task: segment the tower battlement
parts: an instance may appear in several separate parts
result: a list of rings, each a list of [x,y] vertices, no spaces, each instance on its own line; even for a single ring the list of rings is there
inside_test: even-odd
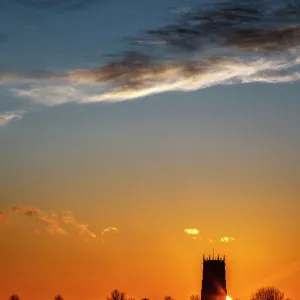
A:
[[[225,263],[225,256],[223,256],[223,258],[218,255],[215,259],[214,255],[212,258],[210,255],[207,257],[206,258],[203,254],[203,263],[206,262],[211,261],[209,262],[220,261]]]

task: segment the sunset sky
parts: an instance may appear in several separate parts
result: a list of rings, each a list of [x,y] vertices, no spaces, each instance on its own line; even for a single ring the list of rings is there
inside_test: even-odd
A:
[[[265,49],[262,41],[242,41],[229,33],[224,47],[216,35],[216,45],[207,44],[207,49],[202,49],[194,37],[163,40],[164,31],[150,32],[176,22],[186,12],[206,7],[203,0],[197,2],[178,0],[150,1],[85,1],[81,7],[61,6],[58,1],[44,1],[52,5],[35,6],[36,0],[1,1],[0,10],[0,299],[6,299],[13,293],[19,294],[22,300],[48,300],[61,293],[66,300],[103,300],[115,287],[137,299],[146,298],[157,300],[169,294],[176,300],[185,299],[201,290],[202,255],[216,254],[226,255],[228,293],[232,298],[249,299],[252,292],[262,285],[275,285],[293,300],[300,299],[299,217],[300,207],[300,104],[299,100],[300,26],[288,13],[281,20],[285,26],[298,26],[294,33],[283,32],[287,37],[283,46],[274,33],[284,26],[273,21],[274,31]],[[123,72],[122,59],[131,66]],[[274,13],[264,19],[277,21]],[[106,64],[112,60],[121,70]],[[293,34],[293,45],[289,43],[289,34]],[[192,43],[196,51],[191,50],[186,42]],[[159,40],[149,42],[156,34]],[[130,38],[136,38],[137,43],[131,43]],[[136,51],[127,56],[126,51]]]

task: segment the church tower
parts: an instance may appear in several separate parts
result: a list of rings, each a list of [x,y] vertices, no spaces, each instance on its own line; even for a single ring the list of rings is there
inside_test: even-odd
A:
[[[203,255],[203,277],[202,281],[201,300],[226,300],[227,292],[226,285],[226,281],[225,256],[222,258],[219,257],[210,259],[212,257],[205,258]]]

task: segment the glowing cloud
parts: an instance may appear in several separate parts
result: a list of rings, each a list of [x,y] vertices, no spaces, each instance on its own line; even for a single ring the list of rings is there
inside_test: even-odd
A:
[[[69,224],[71,225],[79,231],[79,233],[84,234],[86,234],[93,238],[96,238],[96,234],[95,234],[88,229],[88,225],[86,224],[82,224],[78,223],[78,222],[74,217],[73,213],[72,212],[68,212],[64,211],[63,214],[62,219],[65,224]]]
[[[221,242],[228,242],[233,241],[236,239],[232,237],[225,237],[227,236],[220,238]]]
[[[199,233],[199,230],[195,228],[190,228],[192,229],[183,229],[185,230],[183,231],[189,235],[193,236],[193,239],[196,239],[196,237]]]
[[[9,122],[14,120],[18,120],[22,119],[24,112],[25,111],[8,111],[6,112],[0,113],[0,126],[4,126],[9,123]]]
[[[68,103],[79,103],[115,102],[138,98],[153,94],[156,94],[173,90],[186,92],[210,87],[215,85],[257,82],[266,82],[270,83],[289,82],[300,80],[299,72],[293,71],[287,75],[281,74],[280,71],[284,71],[299,66],[298,57],[289,56],[288,58],[282,57],[269,58],[265,57],[208,57],[204,58],[200,56],[192,61],[186,60],[171,62],[152,62],[144,65],[144,62],[140,62],[135,65],[134,62],[128,61],[128,69],[121,65],[127,63],[128,58],[124,57],[123,61],[118,61],[119,66],[114,69],[109,66],[105,66],[97,68],[91,70],[73,71],[69,75],[62,79],[60,83],[54,84],[42,84],[36,83],[26,88],[19,89],[15,88],[11,90],[15,96],[29,99],[32,102],[39,105],[52,106]]]
[[[120,231],[115,227],[107,227],[109,228],[105,228],[102,232],[101,234],[102,236],[107,233],[112,232],[116,233]]]

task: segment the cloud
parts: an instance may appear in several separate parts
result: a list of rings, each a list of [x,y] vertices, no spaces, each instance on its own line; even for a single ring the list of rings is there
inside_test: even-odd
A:
[[[39,210],[37,208],[30,206],[12,206],[11,210],[14,212],[20,212],[27,216],[35,216],[39,217],[38,212]]]
[[[199,232],[199,230],[195,228],[190,228],[192,229],[184,229],[184,232],[188,234],[189,235],[193,236],[193,239],[196,239],[196,236],[199,235],[200,230]]]
[[[271,60],[267,58],[263,58],[258,60],[249,58],[208,57],[196,59],[192,61],[150,63],[147,65],[141,64],[137,66],[122,68],[122,63],[116,68],[111,69],[106,66],[97,69],[77,71],[73,72],[59,84],[37,84],[27,88],[11,89],[15,96],[26,98],[35,104],[47,106],[53,106],[68,103],[79,103],[114,102],[128,100],[169,91],[182,91],[186,92],[209,87],[220,84],[231,84],[255,82],[268,82],[272,83],[281,82],[286,82],[299,80],[299,72],[292,74],[283,76],[278,74],[279,71],[284,71],[288,69],[299,65],[299,61],[298,57],[286,59],[279,58]]]
[[[20,213],[26,216],[30,217],[34,217],[34,218],[47,224],[49,226],[46,228],[46,232],[53,234],[55,233],[65,235],[66,231],[60,227],[58,223],[58,219],[52,216],[35,207],[31,206],[14,206],[10,208],[13,213]],[[36,233],[37,232],[41,231],[38,229],[36,229]]]
[[[47,213],[35,207],[29,206],[13,206],[10,210],[14,213],[20,213],[26,216],[34,218],[42,222],[47,225],[45,231],[51,234],[59,234],[64,235],[69,234],[67,230],[66,225],[70,225],[74,227],[80,234],[86,235],[95,239],[97,235],[90,231],[87,224],[83,224],[78,222],[75,218],[72,212],[64,211],[60,214],[54,211]],[[38,228],[36,232],[41,232]]]
[[[3,126],[7,125],[10,122],[14,120],[18,120],[22,119],[24,112],[25,111],[8,111],[0,113],[0,127]]]
[[[173,24],[147,32],[147,40],[151,39],[162,42],[173,48],[188,51],[197,51],[207,49],[214,47],[224,47],[231,46],[241,50],[246,50],[252,52],[267,52],[285,49],[285,48],[299,43],[300,34],[299,27],[300,5],[288,0],[280,3],[279,1],[271,3],[267,0],[259,1],[250,1],[243,0],[239,1],[215,1],[209,4],[203,5],[200,10],[196,8],[187,12]]]
[[[47,231],[48,233],[53,234],[58,233],[62,235],[66,235],[67,233],[68,232],[59,226],[60,225],[55,224],[51,226],[47,229]]]
[[[26,99],[32,104],[43,106],[53,106],[68,103],[79,103],[112,102],[128,100],[169,91],[179,91],[186,92],[223,84],[234,84],[256,82],[274,83],[299,81],[300,76],[300,4],[293,0],[281,1],[258,0],[250,1],[223,1],[219,0],[207,3],[181,13],[173,23],[163,27],[146,31],[142,35],[127,39],[135,48],[128,52],[122,52],[106,64],[92,68],[79,70],[75,69],[58,71],[33,71],[28,73],[8,72],[0,72],[0,80],[4,85],[8,85],[11,92],[16,96]],[[40,4],[49,7],[59,5],[57,1],[48,0]],[[31,0],[17,0],[21,3],[29,5],[37,5],[37,1]],[[159,55],[155,57],[148,54],[157,48]],[[22,85],[11,87],[12,83],[22,83]],[[65,3],[72,6],[72,0]]]
[[[102,236],[107,233],[112,232],[116,233],[120,231],[115,227],[107,227],[109,228],[105,228],[102,232],[101,234]]]
[[[74,217],[73,213],[71,212],[64,211],[63,214],[62,219],[63,223],[71,225],[80,233],[82,234],[86,234],[93,238],[97,238],[96,234],[90,231],[87,224],[83,224],[79,223],[78,222]]]
[[[227,236],[220,238],[221,242],[226,242],[235,241],[235,238],[231,237],[225,237]]]

